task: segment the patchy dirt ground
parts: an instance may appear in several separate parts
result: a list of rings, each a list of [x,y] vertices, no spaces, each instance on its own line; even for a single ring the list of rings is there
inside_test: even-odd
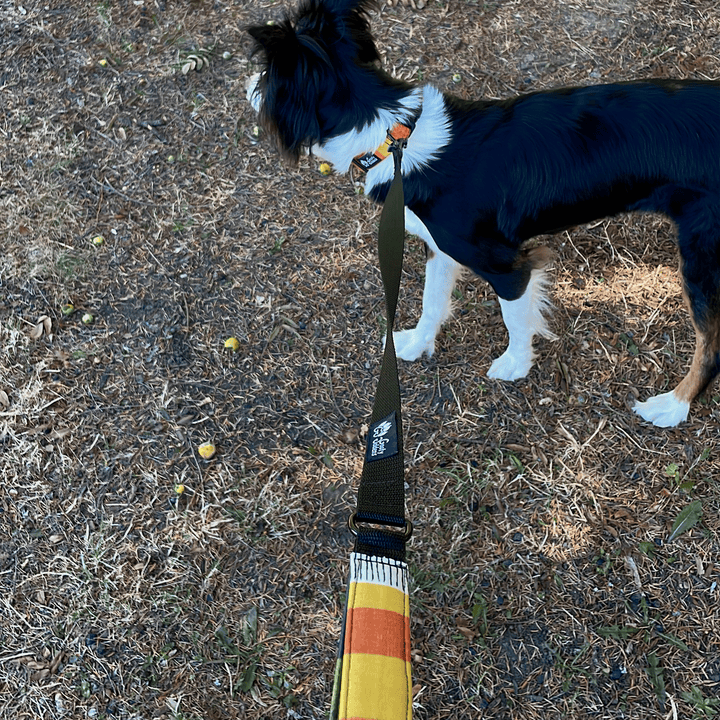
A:
[[[244,25],[281,14],[281,3],[141,0],[96,3],[0,0],[0,716],[4,718],[322,718],[327,710],[350,545],[345,523],[362,463],[361,435],[377,377],[383,304],[374,250],[378,213],[345,177],[323,178],[309,159],[292,171],[282,167],[243,99],[249,47]],[[671,225],[657,217],[623,217],[555,237],[554,329],[560,340],[539,343],[540,362],[527,379],[510,385],[487,380],[483,374],[506,342],[497,301],[481,281],[468,276],[458,285],[456,318],[447,325],[434,359],[402,365],[410,514],[418,529],[410,548],[416,718],[704,718],[720,712],[720,520],[720,403],[717,386],[692,407],[690,422],[673,431],[650,428],[627,409],[635,401],[675,384],[692,355],[692,338],[678,283]],[[431,82],[465,97],[505,97],[523,90],[651,76],[720,77],[720,9],[714,1],[518,0],[384,3],[372,21],[390,68],[401,77]],[[409,241],[399,326],[410,326],[419,314],[424,251]],[[688,506],[703,510],[696,525],[669,543],[672,524]],[[213,441],[218,454],[205,462],[196,448]],[[182,73],[192,54],[209,62]],[[223,346],[230,335],[241,342],[236,354]]]

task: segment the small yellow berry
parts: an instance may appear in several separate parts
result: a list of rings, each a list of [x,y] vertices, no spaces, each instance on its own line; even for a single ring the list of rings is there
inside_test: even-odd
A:
[[[332,169],[331,165],[325,162],[324,162],[320,164],[319,169],[320,173],[325,176],[332,174]]]
[[[215,445],[209,442],[201,444],[198,448],[198,452],[202,458],[206,460],[210,460],[215,454],[216,450]]]
[[[224,347],[230,349],[234,352],[238,351],[240,347],[239,341],[235,337],[231,337],[225,340]]]
[[[178,496],[179,495],[183,494],[185,490],[185,486],[182,484],[176,484],[175,487],[175,492]]]

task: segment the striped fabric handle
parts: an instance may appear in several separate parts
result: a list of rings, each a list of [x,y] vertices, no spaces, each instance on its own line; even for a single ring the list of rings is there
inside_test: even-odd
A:
[[[346,611],[336,672],[331,715],[331,720],[412,720],[412,683],[411,678],[408,573],[407,563],[387,558],[352,553],[350,557],[350,573]]]

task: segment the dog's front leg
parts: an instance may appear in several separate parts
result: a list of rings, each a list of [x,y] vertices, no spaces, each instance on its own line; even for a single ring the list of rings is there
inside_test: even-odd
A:
[[[516,300],[510,301],[500,299],[501,308],[503,319],[509,334],[509,341],[507,350],[493,362],[486,376],[491,378],[512,381],[526,376],[532,366],[534,358],[533,337],[538,334],[550,339],[555,339],[555,335],[548,329],[545,319],[545,313],[550,306],[546,294],[547,278],[543,269],[533,269],[524,294]]]
[[[416,235],[426,242],[428,250],[421,316],[415,328],[397,332],[393,336],[397,356],[407,361],[412,361],[421,357],[424,352],[431,357],[435,349],[435,340],[443,324],[451,316],[452,306],[452,294],[457,280],[462,271],[462,266],[439,249],[426,227],[413,212],[405,208],[405,221],[408,232]]]

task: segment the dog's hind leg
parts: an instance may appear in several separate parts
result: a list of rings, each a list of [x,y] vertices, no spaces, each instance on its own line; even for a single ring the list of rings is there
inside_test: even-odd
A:
[[[708,386],[720,371],[720,212],[716,204],[705,201],[687,205],[683,214],[676,218],[678,225],[678,242],[680,249],[684,296],[690,311],[696,335],[696,347],[689,372],[672,391],[658,395],[635,405],[634,410],[644,419],[660,427],[673,427],[686,420],[691,401]]]
[[[533,337],[537,334],[550,339],[557,338],[548,328],[545,315],[550,306],[546,293],[547,277],[543,268],[536,268],[531,271],[530,278],[524,292],[518,299],[510,301],[499,298],[503,319],[509,333],[509,342],[506,351],[493,362],[486,376],[491,378],[512,381],[526,376],[532,366],[534,358]]]
[[[686,420],[691,402],[714,378],[720,370],[720,324],[716,315],[712,332],[702,331],[696,326],[696,347],[690,370],[674,390],[649,398],[646,402],[637,403],[633,409],[644,419],[659,427],[673,427]]]
[[[445,321],[450,317],[452,309],[452,294],[457,280],[462,271],[462,266],[447,255],[440,251],[426,227],[412,211],[406,209],[405,215],[406,227],[409,232],[418,236],[426,242],[428,250],[421,316],[416,328],[395,332],[393,336],[397,356],[407,361],[417,360],[424,353],[431,357],[434,352],[436,337]]]

